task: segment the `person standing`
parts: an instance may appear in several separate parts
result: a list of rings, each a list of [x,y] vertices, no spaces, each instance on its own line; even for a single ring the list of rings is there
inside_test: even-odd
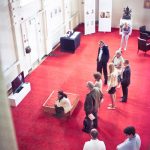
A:
[[[121,70],[122,66],[123,66],[124,58],[123,59],[122,54],[120,50],[117,50],[115,53],[114,57],[113,57],[112,61],[116,69]]]
[[[124,63],[124,68],[125,66],[124,70],[122,74],[122,76],[120,80],[121,80],[121,84],[122,88],[123,96],[120,102],[127,102],[128,96],[128,87],[130,83],[131,71],[129,64],[129,60],[125,60]]]
[[[112,60],[112,61],[114,65],[117,70],[118,74],[118,84],[117,88],[119,88],[121,86],[120,82],[120,78],[122,71],[124,61],[124,57],[123,59],[121,52],[118,50],[117,50]]]
[[[122,35],[120,47],[120,50],[124,49],[126,52],[128,40],[129,36],[131,33],[131,27],[125,22],[123,26],[122,27]]]
[[[107,45],[104,45],[106,44],[102,41],[100,41],[99,44],[99,46],[97,58],[97,71],[101,73],[102,75],[102,69],[104,74],[104,80],[105,78],[104,84],[107,84],[107,78],[108,80],[107,73],[107,65],[109,58],[109,50]]]
[[[93,75],[93,76],[95,80],[95,85],[94,86],[99,88],[99,89],[102,93],[102,84],[101,73],[99,72],[95,72]]]
[[[124,133],[127,137],[127,139],[122,143],[116,146],[118,147],[115,149],[120,150],[140,150],[141,144],[141,140],[139,135],[135,132],[135,128],[133,126],[129,126],[125,128],[123,132],[124,132]]]
[[[109,70],[109,74],[108,78],[109,76],[108,85],[108,89],[107,90],[110,95],[111,100],[111,104],[108,104],[110,105],[106,108],[111,109],[113,109],[111,110],[116,109],[115,103],[116,97],[116,87],[118,83],[118,72],[117,72],[113,63],[109,63],[109,68],[108,66]]]
[[[97,128],[98,125],[97,114],[99,108],[101,95],[99,94],[101,94],[99,88],[95,87],[94,88],[94,83],[90,81],[87,82],[87,87],[89,91],[89,92],[86,96],[86,98],[84,104],[84,109],[86,116],[83,123],[84,127],[82,130],[85,132],[89,133],[92,128]],[[90,117],[93,116],[92,118]]]
[[[90,133],[91,139],[90,141],[85,142],[83,149],[84,150],[106,150],[106,147],[104,142],[99,140],[98,137],[98,131],[96,129],[92,129]]]

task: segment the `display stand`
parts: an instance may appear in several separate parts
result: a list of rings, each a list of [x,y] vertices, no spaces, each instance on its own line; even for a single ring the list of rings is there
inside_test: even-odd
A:
[[[10,105],[15,107],[18,106],[18,105],[24,98],[31,90],[31,86],[29,82],[27,82],[23,84],[22,87],[23,87],[19,93],[18,93],[13,94],[12,92],[12,94],[8,96],[9,102],[10,100]]]
[[[122,19],[121,17],[120,21],[120,25],[119,23],[120,27],[119,30],[119,34],[122,35],[122,26],[125,24],[123,23],[127,23],[130,27],[131,29],[130,32],[130,36],[132,32],[132,20],[130,19]]]

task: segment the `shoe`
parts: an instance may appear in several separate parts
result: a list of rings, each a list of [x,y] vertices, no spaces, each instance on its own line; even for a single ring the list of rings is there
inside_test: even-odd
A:
[[[57,118],[62,118],[63,116],[62,115],[54,114],[52,115]]]
[[[121,87],[120,83],[117,87],[118,88],[120,88]]]
[[[108,106],[107,109],[111,110],[115,110],[117,108],[115,106],[111,107],[113,106]]]
[[[110,107],[113,105],[111,104],[107,105]]]
[[[125,103],[128,101],[121,101],[119,102]]]
[[[107,85],[107,81],[106,82],[105,80],[104,85]]]
[[[94,126],[92,127],[97,129],[98,128],[97,125],[92,125]]]
[[[85,129],[84,127],[82,130],[82,131],[88,133],[90,133],[90,131]]]
[[[128,101],[121,99],[120,102],[125,103]]]

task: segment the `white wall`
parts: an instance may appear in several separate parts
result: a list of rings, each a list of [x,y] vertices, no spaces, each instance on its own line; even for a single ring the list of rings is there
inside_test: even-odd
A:
[[[8,90],[11,86],[11,81],[22,71],[24,70],[25,76],[33,69],[40,64],[42,58],[49,53],[58,42],[59,44],[60,36],[63,36],[67,29],[67,28],[74,29],[79,23],[79,15],[78,0],[69,0],[68,7],[69,12],[67,21],[65,18],[65,10],[64,6],[65,0],[55,0],[55,2],[52,0],[21,0],[25,4],[20,6],[20,0],[10,0],[8,5],[8,0],[4,0],[6,1],[0,2],[0,17],[2,21],[0,23],[0,60],[2,63],[3,73],[5,76],[5,78]],[[31,53],[27,54],[25,51],[25,46],[31,46]],[[51,20],[51,12],[55,17]],[[47,6],[43,5],[46,3]],[[36,58],[35,56],[36,53]]]
[[[18,59],[18,54],[15,50],[15,46],[13,38],[13,32],[11,24],[10,16],[9,13],[8,2],[5,0],[3,4],[1,1],[0,6],[0,19],[1,17],[0,26],[0,60],[2,64],[2,67],[1,65],[4,75],[6,84],[9,84],[12,79],[17,75],[18,68],[17,68],[19,57]],[[12,72],[12,76],[8,75],[11,73],[9,72]]]

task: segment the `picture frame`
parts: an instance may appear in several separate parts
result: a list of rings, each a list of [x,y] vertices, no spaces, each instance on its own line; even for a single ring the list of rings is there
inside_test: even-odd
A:
[[[149,9],[150,9],[150,0],[144,0],[144,8]]]

